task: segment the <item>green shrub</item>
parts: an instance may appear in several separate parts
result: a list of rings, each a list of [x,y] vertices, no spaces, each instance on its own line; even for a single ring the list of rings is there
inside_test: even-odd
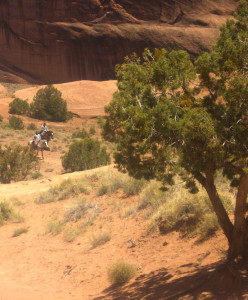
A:
[[[90,135],[94,135],[96,132],[95,128],[94,127],[90,127],[89,132]]]
[[[87,137],[89,137],[89,135],[85,129],[83,128],[81,131],[77,131],[72,134],[72,138],[79,138],[83,139]]]
[[[43,177],[43,175],[40,171],[36,171],[32,173],[31,174],[31,178],[33,179],[37,179]]]
[[[28,124],[27,129],[28,130],[36,131],[37,130],[37,126],[33,123],[29,123],[31,124]]]
[[[1,225],[6,221],[10,219],[13,213],[13,210],[9,203],[5,201],[0,201],[0,225]]]
[[[3,116],[1,114],[0,116],[0,122],[4,121],[3,120]]]
[[[90,241],[92,248],[95,248],[106,243],[107,242],[111,239],[111,236],[109,232],[107,231],[103,231],[96,234],[93,234],[90,239]]]
[[[29,232],[28,231],[28,229],[23,227],[21,228],[19,228],[15,230],[12,236],[12,237],[16,237],[21,235],[21,234]]]
[[[22,119],[18,118],[20,117],[11,116],[10,118],[9,116],[9,126],[13,129],[17,130],[21,130],[24,129],[24,125]]]
[[[15,212],[12,206],[9,201],[4,200],[0,200],[0,225],[3,225],[4,222],[10,220],[14,222],[19,222],[23,221],[23,217],[19,214]]]
[[[74,142],[70,145],[69,150],[62,158],[62,164],[65,170],[69,170],[73,172],[76,171],[80,171],[94,168],[110,164],[110,156],[107,152],[105,147],[101,147],[99,140],[88,138],[78,141]]]
[[[85,178],[77,179],[72,180],[70,179],[62,181],[60,184],[49,189],[49,190],[42,193],[39,196],[35,201],[35,202],[40,204],[53,202],[66,199],[73,195],[73,196],[77,195],[81,193],[88,194],[90,190],[89,183],[87,179]]]
[[[19,98],[15,98],[12,102],[9,103],[9,112],[10,114],[25,115],[29,110],[29,106],[28,102]]]
[[[122,285],[126,283],[135,275],[136,271],[135,267],[132,264],[124,262],[125,261],[118,261],[108,268],[108,278],[111,284],[118,285]]]
[[[16,181],[25,179],[30,173],[32,169],[37,169],[39,165],[39,160],[36,152],[30,151],[28,147],[24,147],[19,145],[12,146],[5,146],[5,148],[0,147],[0,182],[4,183],[8,183],[12,180]]]
[[[61,222],[55,219],[52,219],[52,221],[51,219],[47,225],[47,233],[50,233],[54,235],[58,235],[62,230],[63,228]]]
[[[69,243],[74,241],[75,239],[81,232],[78,228],[70,227],[66,227],[64,231],[63,238],[65,239],[63,240]]]
[[[69,117],[67,109],[67,105],[66,101],[62,99],[62,95],[61,92],[52,85],[48,85],[48,86],[42,89],[38,90],[30,106],[30,116],[37,119],[44,120],[59,122],[64,122],[69,119],[67,118]]]

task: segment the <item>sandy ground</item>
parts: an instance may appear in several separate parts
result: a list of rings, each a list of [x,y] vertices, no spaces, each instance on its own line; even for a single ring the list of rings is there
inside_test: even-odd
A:
[[[63,174],[60,156],[60,152],[45,152],[45,160],[41,161],[42,179],[30,180],[5,185],[0,183],[0,196],[8,198],[16,197],[20,204],[17,208],[25,220],[20,223],[8,223],[0,228],[0,300],[51,300],[124,299],[243,299],[236,291],[233,295],[232,284],[229,291],[225,280],[220,287],[222,259],[227,246],[226,241],[221,232],[207,242],[198,243],[196,238],[189,239],[181,238],[176,231],[165,236],[158,234],[146,236],[146,220],[141,211],[127,218],[120,217],[120,210],[116,209],[116,203],[123,209],[136,206],[138,200],[137,196],[126,198],[119,192],[111,196],[99,196],[93,191],[87,196],[87,200],[97,204],[101,209],[100,215],[85,233],[80,235],[71,244],[65,241],[62,233],[55,235],[47,232],[47,226],[51,219],[63,217],[66,206],[71,203],[71,199],[45,204],[36,204],[35,200],[38,194],[65,179],[83,176],[96,171],[77,172],[70,174]],[[110,95],[115,89],[114,82],[100,83],[79,82],[61,85],[61,90],[67,99],[69,109],[81,116],[65,124],[49,123],[55,131],[61,129],[71,132],[83,122],[86,110],[89,117],[98,114],[109,100]],[[107,268],[118,259],[123,259],[132,263],[137,267],[137,273],[134,279],[124,287],[112,287],[107,278]],[[90,241],[91,235],[103,229],[111,232],[111,240],[103,245],[91,250]],[[8,103],[13,99],[6,97],[6,90],[0,96],[0,113],[6,121],[8,115]],[[32,99],[35,87],[15,93],[22,98]],[[27,228],[27,233],[13,238],[13,231],[19,228]],[[25,123],[35,122],[38,126],[41,121],[35,121],[28,118],[23,118]],[[134,248],[129,241],[131,237],[137,243]],[[49,167],[54,171],[48,172],[43,171]],[[213,275],[217,270],[218,281]],[[17,137],[9,137],[8,143],[12,139]],[[245,293],[242,289],[242,294],[245,300]],[[91,126],[90,119],[86,123]],[[100,92],[96,93],[97,85]],[[27,143],[28,138],[21,143]],[[103,98],[98,98],[100,94]]]

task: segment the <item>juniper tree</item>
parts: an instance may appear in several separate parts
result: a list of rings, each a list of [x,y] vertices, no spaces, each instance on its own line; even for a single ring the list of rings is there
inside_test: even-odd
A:
[[[137,178],[145,177],[147,179],[156,178],[166,185],[173,185],[175,175],[180,175],[184,180],[188,189],[193,193],[197,192],[199,184],[205,188],[222,229],[227,238],[229,245],[229,259],[248,258],[248,230],[245,217],[245,207],[248,190],[248,162],[247,157],[248,151],[248,82],[247,78],[248,36],[248,13],[247,2],[243,0],[239,4],[236,20],[228,20],[220,29],[220,35],[211,53],[205,53],[192,63],[189,54],[184,51],[173,51],[169,53],[164,50],[144,51],[142,59],[134,55],[126,58],[124,64],[116,66],[116,71],[118,91],[114,95],[112,101],[105,109],[108,114],[102,135],[107,139],[117,143],[117,151],[115,155],[115,160],[120,170],[124,171]],[[237,192],[234,223],[232,223],[221,201],[216,185],[216,173],[221,170],[230,181],[230,186],[237,186]]]

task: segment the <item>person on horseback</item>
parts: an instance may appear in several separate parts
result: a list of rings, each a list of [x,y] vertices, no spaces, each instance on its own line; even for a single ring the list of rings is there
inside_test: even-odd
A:
[[[43,137],[44,133],[48,131],[48,127],[46,126],[46,122],[44,122],[41,127],[40,131],[41,139],[43,139]]]
[[[40,140],[41,140],[41,136],[39,132],[37,130],[33,137],[33,143],[37,146]]]

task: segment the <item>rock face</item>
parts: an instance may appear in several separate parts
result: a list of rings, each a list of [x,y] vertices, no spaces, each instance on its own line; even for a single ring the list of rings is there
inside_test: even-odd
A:
[[[82,79],[95,80],[106,80],[114,77],[114,67],[116,63],[121,63],[124,57],[135,51],[139,54],[146,48],[163,47],[169,50],[174,49],[187,49],[193,56],[211,48],[218,34],[218,28],[226,19],[232,15],[237,5],[237,1],[233,0],[107,0],[0,0],[0,69],[5,75],[11,73],[29,82],[42,83],[55,83],[71,81]]]

